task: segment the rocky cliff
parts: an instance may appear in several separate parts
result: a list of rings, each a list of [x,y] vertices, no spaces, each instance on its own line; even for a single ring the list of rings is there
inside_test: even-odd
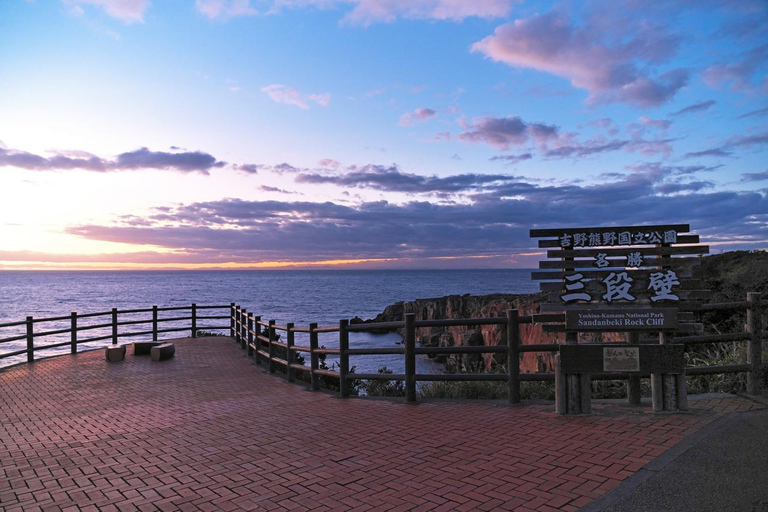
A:
[[[494,317],[504,317],[508,309],[516,309],[522,317],[539,312],[541,302],[544,298],[543,294],[520,295],[508,294],[496,294],[480,296],[466,294],[396,303],[389,306],[372,321],[377,322],[401,321],[406,313],[414,313],[417,320]],[[506,330],[503,326],[490,326],[472,327],[434,327],[417,329],[417,342],[426,347],[461,346],[488,346],[507,345]],[[466,356],[445,356],[436,358],[450,369],[462,370],[466,367],[481,364],[487,369],[492,368],[496,362],[493,355],[489,354],[482,358]],[[521,329],[521,344],[555,344],[562,335],[542,332],[541,325],[522,324]],[[521,372],[553,372],[553,361],[550,353],[525,353],[521,362]],[[498,362],[503,362],[504,358],[497,356]]]

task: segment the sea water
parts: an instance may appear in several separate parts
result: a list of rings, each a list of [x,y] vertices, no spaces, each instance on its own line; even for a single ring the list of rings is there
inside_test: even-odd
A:
[[[21,321],[28,316],[39,318],[64,316],[74,312],[82,314],[102,311],[188,305],[227,305],[233,302],[266,320],[274,319],[280,326],[292,321],[297,327],[307,327],[312,321],[320,326],[337,326],[340,319],[373,318],[387,306],[395,302],[457,294],[530,293],[537,291],[536,283],[530,280],[530,269],[477,270],[308,270],[244,271],[0,271],[0,324]],[[384,365],[396,373],[403,371],[403,356],[354,356],[349,363],[360,373],[375,372]],[[398,334],[375,335],[367,333],[350,333],[350,348],[394,347],[402,341]],[[418,357],[418,373],[438,372],[442,369],[425,357]],[[35,324],[35,331],[68,329],[69,321]],[[67,341],[70,335],[65,333],[35,340],[36,346]],[[0,343],[0,354],[25,349],[26,341]],[[24,334],[24,326],[0,328],[0,339]],[[320,343],[328,347],[338,347],[338,334],[321,334]],[[69,352],[69,346],[35,352],[36,358]],[[79,333],[80,338],[110,334],[110,328]],[[26,360],[26,355],[0,359],[0,367]],[[228,320],[198,321],[198,327],[228,325]],[[81,349],[103,347],[111,342],[106,340],[82,345]],[[228,314],[227,310],[200,310],[198,314]],[[90,323],[110,323],[110,316],[93,319]],[[296,335],[296,344],[307,345],[306,336]],[[121,338],[119,343],[130,343],[131,338]],[[150,326],[140,326],[135,330],[149,330]],[[189,312],[176,312],[178,316],[188,316]],[[148,314],[133,317],[147,320]],[[85,318],[78,325],[89,325]],[[221,333],[228,334],[228,329],[218,329]]]

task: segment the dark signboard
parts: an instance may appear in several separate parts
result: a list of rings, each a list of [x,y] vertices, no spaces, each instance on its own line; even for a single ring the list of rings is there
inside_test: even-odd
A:
[[[680,344],[650,345],[622,344],[613,344],[600,343],[596,344],[563,345],[559,347],[561,371],[567,374],[622,373],[663,374],[679,374],[684,373],[684,346]]]
[[[608,331],[651,330],[671,330],[677,328],[677,310],[664,308],[620,308],[602,309],[595,308],[591,309],[566,310],[566,329],[578,331]]]

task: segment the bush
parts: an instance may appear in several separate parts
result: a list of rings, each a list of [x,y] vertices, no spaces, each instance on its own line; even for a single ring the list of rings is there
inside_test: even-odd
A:
[[[405,386],[403,382],[398,380],[389,381],[383,380],[362,380],[358,387],[358,391],[362,394],[367,396],[386,397],[405,397]],[[384,366],[378,369],[378,374],[393,374],[393,371]]]

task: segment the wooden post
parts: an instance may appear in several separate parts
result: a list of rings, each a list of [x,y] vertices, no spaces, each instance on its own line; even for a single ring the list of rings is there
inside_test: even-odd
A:
[[[196,304],[192,302],[191,309],[191,330],[192,338],[196,338],[197,336],[197,319]]]
[[[268,365],[269,373],[275,373],[275,366],[273,361],[275,348],[273,343],[275,340],[275,336],[276,332],[274,326],[276,322],[275,320],[269,320],[268,333]]]
[[[117,346],[118,340],[118,327],[117,323],[118,315],[117,308],[112,308],[112,344]]]
[[[262,341],[257,337],[261,336],[261,327],[259,323],[262,317],[260,316],[255,316],[253,322],[254,329],[255,331],[253,335],[255,364],[260,364],[261,360],[261,356],[258,351],[262,348]]]
[[[415,354],[415,313],[406,313],[404,318],[405,324],[404,335],[405,333],[405,374],[406,402],[412,403],[416,403]]]
[[[580,392],[580,412],[584,414],[591,414],[591,378],[590,374],[579,374]]]
[[[293,323],[287,323],[286,328],[286,339],[287,351],[286,355],[287,367],[286,371],[287,377],[288,382],[294,382],[295,380],[294,373],[296,372],[291,367],[292,364],[294,364],[294,353],[293,349],[294,343],[294,339],[295,333],[291,330],[295,327]]]
[[[158,341],[158,306],[154,305],[152,309],[152,341]]]
[[[747,312],[746,328],[750,336],[747,343],[747,362],[750,366],[747,376],[747,393],[753,395],[760,395],[762,388],[762,323],[761,294],[756,292],[749,292],[746,300],[750,303]]]
[[[320,389],[319,376],[316,372],[319,368],[319,359],[316,351],[318,348],[318,334],[316,331],[317,327],[317,323],[310,323],[309,326],[310,354],[311,382],[311,388],[314,392]]]
[[[559,353],[555,355],[555,388],[556,400],[555,405],[557,414],[567,414],[567,388],[565,376],[562,372],[561,359]]]
[[[660,412],[664,410],[663,391],[662,374],[651,374],[652,405],[653,412]]]
[[[240,336],[241,348],[244,349],[247,347],[247,324],[246,320],[247,316],[247,311],[244,307],[240,312],[239,321]]]
[[[570,414],[577,414],[581,412],[581,387],[579,375],[575,374],[566,375],[567,399],[567,412]],[[566,332],[565,339],[566,344],[578,344],[578,332]]]
[[[339,344],[340,354],[339,358],[340,388],[340,397],[345,398],[349,397],[349,392],[347,380],[347,375],[349,372],[349,356],[348,352],[349,346],[349,333],[347,329],[348,323],[348,319],[342,319],[339,323]]]
[[[33,320],[33,316],[26,316],[26,331],[27,353],[27,362],[34,362],[34,345]]]
[[[247,347],[248,345],[247,356],[252,357],[254,352],[253,347],[253,342],[254,338],[253,333],[253,313],[248,313],[247,318]]]
[[[241,321],[240,306],[235,306],[234,315],[234,333],[235,342],[240,344],[241,330]]]
[[[640,405],[642,396],[641,385],[641,379],[639,375],[630,375],[627,384],[627,393],[628,403],[634,405]],[[628,334],[628,342],[631,344],[639,344],[640,333],[637,331],[630,331]]]
[[[667,411],[674,411],[678,410],[678,402],[677,398],[678,394],[677,387],[677,382],[674,374],[664,374],[662,378],[663,400],[663,408]],[[660,335],[661,344],[671,344],[674,342],[672,333],[668,332],[662,332]]]
[[[71,346],[71,354],[77,354],[77,313],[72,311],[71,316],[70,338]]]
[[[508,351],[507,355],[508,377],[508,401],[511,405],[520,403],[520,388],[519,375],[520,371],[519,362],[519,345],[520,341],[519,326],[519,312],[515,309],[508,309],[506,313],[507,319],[507,337]]]
[[[234,330],[235,322],[235,303],[231,303],[230,306],[230,337],[234,338],[235,336],[235,328]]]
[[[685,377],[685,373],[674,375],[675,380],[676,384],[677,402],[678,409],[683,411],[688,410],[687,390]]]

